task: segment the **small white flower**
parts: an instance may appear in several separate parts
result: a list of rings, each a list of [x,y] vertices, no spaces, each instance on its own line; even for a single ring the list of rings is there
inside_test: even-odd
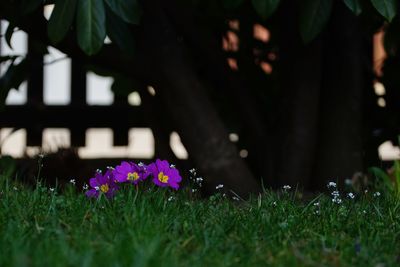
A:
[[[174,198],[173,195],[172,197],[171,195],[168,199],[169,203],[170,202],[175,199]]]
[[[337,204],[341,204],[342,202],[342,200],[340,198],[336,197],[332,199],[332,202]]]
[[[284,185],[283,188],[285,190],[290,190],[291,188],[291,186],[289,185]]]
[[[223,188],[225,186],[222,184],[220,184],[216,186],[217,191],[218,190]]]
[[[196,177],[196,182],[202,182],[203,180],[203,178],[202,177],[198,177],[197,179]]]
[[[88,188],[88,184],[85,183],[83,186],[83,190],[87,190]]]
[[[196,173],[196,172],[195,168],[193,168],[188,171],[193,174]]]
[[[368,190],[364,190],[364,193],[367,194],[368,192]]]
[[[144,167],[144,163],[143,162],[139,162],[138,165],[140,167]]]
[[[355,195],[354,194],[350,192],[350,193],[347,194],[347,195],[350,199],[354,199],[355,197]]]
[[[336,190],[334,191],[330,194],[334,197],[339,197],[340,194],[339,191]]]
[[[175,168],[176,166],[177,165],[171,164],[170,163],[170,168]]]
[[[314,214],[319,215],[320,213],[320,211],[319,210],[316,210],[315,209]]]
[[[320,203],[318,202],[316,202],[312,205],[316,206],[320,206]]]
[[[193,193],[197,192],[197,189],[193,189],[191,190],[192,192]]]
[[[236,201],[239,201],[239,198],[235,196],[233,196],[232,199]]]
[[[95,171],[100,174],[102,173],[102,170],[98,169]]]
[[[327,186],[329,188],[336,188],[336,186],[337,186],[335,182],[329,182]]]
[[[18,189],[15,185],[13,188],[14,191],[18,191]]]
[[[277,206],[277,202],[275,200],[272,204],[273,206]]]
[[[112,170],[114,170],[114,167],[110,166],[107,166],[107,169]]]
[[[39,158],[43,159],[45,155],[43,153],[39,153],[38,156]]]
[[[366,210],[363,210],[362,213],[365,214],[367,213]]]
[[[96,191],[99,191],[100,188],[97,186],[94,187]]]
[[[69,182],[74,185],[76,184],[76,183],[75,179],[71,179]]]
[[[374,197],[378,197],[382,194],[380,192],[376,192],[373,194]]]
[[[55,188],[50,187],[49,190],[50,192],[54,192],[55,190]]]

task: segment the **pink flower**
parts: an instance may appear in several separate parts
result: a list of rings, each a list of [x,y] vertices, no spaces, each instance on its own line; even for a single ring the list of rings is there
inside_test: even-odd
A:
[[[155,163],[150,164],[147,169],[149,173],[151,173],[153,177],[153,182],[158,186],[162,187],[166,187],[168,186],[177,190],[179,189],[179,183],[180,183],[182,179],[180,175],[178,170],[170,165],[166,160],[160,161],[162,160],[157,159]]]
[[[86,196],[90,198],[98,198],[100,194],[104,194],[108,198],[112,198],[115,194],[116,192],[119,188],[117,184],[115,183],[113,175],[111,170],[107,170],[105,174],[104,175],[99,171],[96,172],[95,177],[90,179],[89,183],[91,187],[91,189],[86,192]]]
[[[113,172],[113,173],[115,180],[119,182],[119,183],[128,182],[135,184],[136,184],[140,181],[145,180],[149,175],[149,174],[146,170],[146,166],[142,164],[139,165],[134,163],[124,161],[121,163],[122,164],[117,166]]]

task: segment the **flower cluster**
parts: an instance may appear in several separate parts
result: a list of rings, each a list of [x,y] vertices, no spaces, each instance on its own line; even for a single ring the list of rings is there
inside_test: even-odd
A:
[[[179,184],[182,179],[178,171],[174,165],[170,165],[166,160],[157,159],[156,161],[148,165],[141,163],[137,164],[132,162],[128,162],[124,161],[119,165],[114,168],[108,167],[107,171],[103,174],[101,170],[97,170],[95,175],[89,182],[91,189],[86,192],[86,196],[94,198],[98,198],[102,193],[108,198],[112,198],[119,189],[119,185],[125,183],[136,185],[150,177],[152,177],[152,182],[159,187],[170,187],[176,190],[179,190]]]
[[[196,193],[198,191],[202,188],[203,180],[203,178],[197,175],[197,173],[196,169],[193,168],[189,170],[189,179],[191,183],[191,191],[192,193]]]
[[[328,188],[334,191],[331,192],[332,200],[332,202],[337,204],[341,204],[342,203],[342,199],[340,197],[340,193],[337,189],[337,184],[334,182],[329,182],[327,185]]]

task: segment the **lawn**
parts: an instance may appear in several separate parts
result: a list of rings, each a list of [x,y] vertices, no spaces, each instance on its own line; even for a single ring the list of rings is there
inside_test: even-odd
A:
[[[191,188],[176,190],[151,186],[123,187],[111,201],[101,196],[99,200],[86,198],[82,189],[70,184],[62,193],[57,189],[47,188],[39,184],[34,188],[27,188],[2,176],[0,184],[0,266],[218,266],[400,266],[400,205],[394,194],[380,191],[380,195],[373,190],[357,193],[353,196],[343,191],[336,198],[329,193],[336,190],[334,187],[305,201],[295,189],[283,189],[277,192],[268,191],[247,201],[239,200],[224,195],[225,188],[217,190],[214,196],[204,199],[197,197],[191,193]]]

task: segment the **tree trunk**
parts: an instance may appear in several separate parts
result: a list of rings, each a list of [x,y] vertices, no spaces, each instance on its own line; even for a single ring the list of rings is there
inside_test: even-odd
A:
[[[163,2],[163,7],[169,18],[182,36],[186,46],[190,48],[191,56],[196,57],[196,66],[203,78],[212,86],[213,93],[218,95],[221,99],[226,99],[229,104],[229,119],[234,118],[235,124],[240,128],[245,130],[245,136],[240,136],[240,139],[246,139],[246,148],[249,152],[249,158],[253,168],[253,172],[260,180],[262,179],[268,185],[272,176],[271,173],[271,145],[267,142],[269,141],[266,121],[263,117],[260,106],[252,94],[250,86],[240,79],[240,75],[234,74],[227,64],[226,57],[222,48],[222,33],[218,27],[211,27],[203,14],[199,15],[200,12],[190,5],[185,5],[176,1]],[[249,10],[240,20],[240,32],[244,33],[244,19],[249,20],[248,26],[250,31],[246,31],[246,35],[239,37],[253,38],[253,18]],[[246,58],[253,58],[253,47],[244,47],[240,46],[240,53],[246,54]],[[253,65],[252,71],[260,68],[255,65],[253,60],[250,60]],[[248,4],[245,9],[252,9],[252,5]],[[238,62],[241,67],[241,62]]]
[[[208,182],[208,190],[213,191],[216,184],[221,183],[244,197],[250,192],[256,192],[261,190],[248,168],[240,157],[236,148],[228,139],[228,133],[206,93],[206,89],[200,80],[197,74],[183,43],[179,39],[175,31],[163,10],[159,0],[152,1],[144,1],[145,16],[142,22],[142,35],[140,39],[144,41],[142,48],[146,51],[150,51],[151,55],[144,55],[144,59],[151,63],[146,66],[152,69],[154,84],[157,94],[161,94],[165,104],[164,109],[171,114],[184,144],[189,150],[196,165]]]

